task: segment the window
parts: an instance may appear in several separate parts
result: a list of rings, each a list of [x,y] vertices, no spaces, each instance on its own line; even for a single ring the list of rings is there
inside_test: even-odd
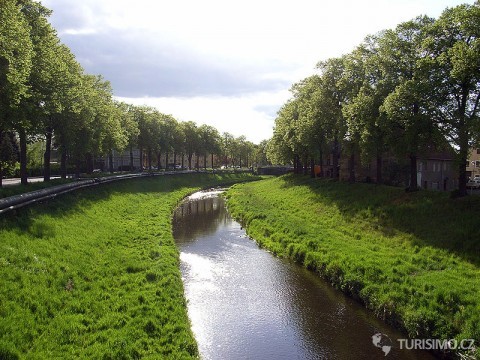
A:
[[[480,154],[480,148],[476,150],[477,154]]]
[[[480,161],[478,160],[476,161],[475,162],[475,167],[480,168]]]

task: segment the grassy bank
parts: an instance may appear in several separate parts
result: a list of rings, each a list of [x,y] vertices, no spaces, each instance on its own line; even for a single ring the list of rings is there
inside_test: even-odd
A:
[[[228,204],[230,212],[245,225],[248,233],[262,246],[281,256],[292,258],[329,280],[333,285],[362,302],[377,315],[404,331],[412,338],[474,339],[478,349],[480,341],[480,197],[451,200],[447,194],[430,192],[406,193],[401,189],[367,184],[349,184],[289,175],[253,183],[237,185],[228,191]]]
[[[188,321],[179,268],[178,253],[171,234],[171,213],[177,202],[190,192],[200,188],[252,179],[248,174],[225,174],[221,175],[191,174],[128,180],[68,194],[41,206],[26,208],[17,213],[0,218],[0,359],[82,359],[195,358],[199,354]]]

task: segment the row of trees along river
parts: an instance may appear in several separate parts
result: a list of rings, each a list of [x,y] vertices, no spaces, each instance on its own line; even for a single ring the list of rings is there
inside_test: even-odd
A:
[[[332,151],[334,176],[340,151],[352,157],[359,154],[363,162],[376,158],[378,165],[385,154],[409,157],[411,173],[410,190],[416,190],[416,161],[425,149],[437,144],[450,144],[457,154],[459,195],[466,194],[466,161],[470,147],[478,144],[480,131],[478,111],[480,94],[480,2],[446,9],[437,20],[423,16],[368,37],[350,53],[341,57],[329,59],[318,64],[319,74],[308,77],[292,87],[293,97],[279,110],[273,136],[267,144],[253,145],[242,136],[237,138],[207,125],[198,126],[192,122],[181,122],[152,108],[121,103],[113,100],[111,85],[100,76],[86,74],[69,49],[60,42],[55,30],[48,21],[51,11],[33,0],[4,0],[0,15],[0,175],[19,161],[22,184],[27,182],[27,144],[40,140],[46,141],[42,164],[45,180],[49,180],[52,142],[60,151],[60,174],[66,177],[68,160],[79,173],[82,163],[89,172],[96,156],[136,147],[146,154],[149,166],[164,153],[187,155],[190,168],[193,154],[204,156],[216,154],[237,163],[246,162],[254,157],[265,163],[265,146],[270,161],[276,163],[307,162]],[[377,181],[381,181],[381,166],[378,166]]]
[[[221,134],[213,127],[206,125],[198,126],[193,122],[180,122],[170,115],[161,114],[158,110],[144,106],[135,106],[113,100],[111,84],[100,76],[86,74],[68,47],[61,43],[55,30],[48,21],[51,11],[37,2],[30,0],[2,0],[0,12],[0,187],[3,174],[8,172],[20,162],[20,175],[23,184],[27,184],[28,164],[27,147],[34,142],[43,141],[44,154],[42,162],[44,177],[47,182],[51,177],[51,146],[58,148],[60,153],[60,174],[66,178],[68,164],[73,164],[74,171],[79,172],[82,166],[87,171],[93,171],[93,160],[99,155],[136,148],[140,149],[141,157],[145,152],[149,167],[163,155],[173,154],[186,155],[191,169],[193,153],[204,157],[215,154],[235,165],[247,165],[254,158],[259,162],[265,143],[256,145],[246,140],[245,136],[235,137],[228,133]]]
[[[381,181],[382,156],[392,155],[410,162],[410,190],[417,190],[417,157],[433,146],[451,146],[457,156],[459,195],[466,195],[466,165],[469,149],[479,143],[480,125],[479,113],[480,83],[480,0],[471,5],[462,5],[445,10],[438,19],[420,16],[410,21],[399,24],[395,29],[382,31],[367,38],[350,53],[338,58],[333,58],[317,63],[318,74],[310,76],[292,87],[293,96],[280,110],[277,117],[273,136],[268,146],[268,157],[276,162],[293,161],[306,164],[333,152],[333,170],[337,172],[340,149],[353,165],[352,157],[359,156],[364,163],[377,159],[378,168],[377,181]]]

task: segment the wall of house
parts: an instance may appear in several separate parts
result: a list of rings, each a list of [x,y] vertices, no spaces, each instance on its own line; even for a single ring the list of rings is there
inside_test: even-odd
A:
[[[470,153],[468,158],[466,170],[467,170],[467,176],[472,178],[476,175],[480,176],[480,148],[478,149],[472,149]]]
[[[417,185],[422,188],[429,190],[444,191],[452,191],[458,187],[458,183],[457,174],[452,155],[444,158],[426,158],[417,160]],[[409,171],[408,158],[401,164],[396,158],[389,156],[385,156],[382,161],[382,171],[383,183],[399,186],[408,186],[409,180]],[[377,165],[375,159],[366,164],[362,164],[358,156],[355,160],[355,180],[361,182],[377,182]],[[346,156],[342,156],[340,163],[340,180],[347,181],[350,179],[350,161]]]
[[[432,159],[422,159],[417,162],[417,185],[425,189],[441,191],[451,191],[458,187],[458,181],[453,159]]]

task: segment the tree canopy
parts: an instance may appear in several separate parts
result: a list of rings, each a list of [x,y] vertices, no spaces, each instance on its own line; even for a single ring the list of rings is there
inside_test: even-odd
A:
[[[316,158],[323,165],[323,149],[330,153],[333,163],[332,177],[338,177],[338,163],[339,153],[353,157],[357,154],[365,165],[373,158],[377,158],[377,181],[382,182],[382,157],[387,153],[402,162],[409,158],[409,190],[417,190],[417,158],[430,149],[448,147],[455,153],[458,170],[459,195],[466,195],[466,170],[465,166],[470,148],[479,144],[480,130],[479,110],[480,84],[480,1],[472,5],[463,5],[446,9],[438,19],[421,16],[398,25],[395,29],[385,30],[370,36],[350,53],[341,57],[329,59],[318,64],[319,74],[311,76],[292,86],[292,98],[278,111],[273,136],[266,147],[271,162],[286,161],[295,164],[301,158],[305,166],[307,159]],[[355,162],[351,160],[352,173]]]

